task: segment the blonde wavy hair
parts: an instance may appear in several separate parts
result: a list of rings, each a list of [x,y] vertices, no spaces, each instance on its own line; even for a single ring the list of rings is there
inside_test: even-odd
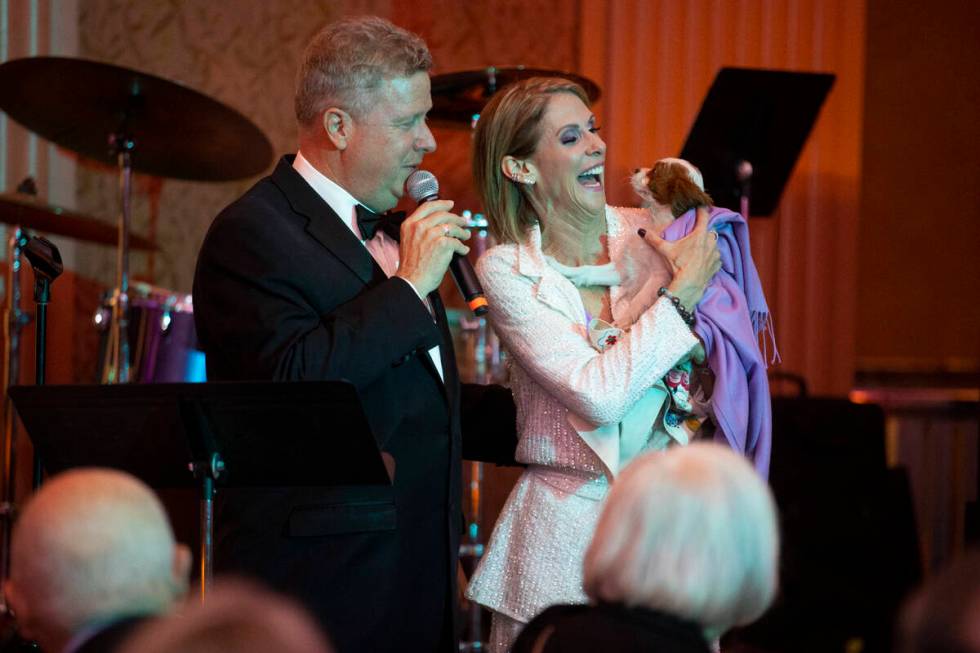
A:
[[[486,213],[491,233],[499,244],[522,242],[528,229],[539,221],[529,199],[527,186],[513,181],[504,175],[501,164],[505,156],[509,155],[519,159],[531,156],[536,150],[541,134],[541,124],[551,97],[559,93],[568,93],[576,96],[589,106],[588,96],[582,87],[573,81],[556,77],[533,77],[513,83],[498,92],[486,106],[478,121],[475,133],[472,165],[476,187]]]

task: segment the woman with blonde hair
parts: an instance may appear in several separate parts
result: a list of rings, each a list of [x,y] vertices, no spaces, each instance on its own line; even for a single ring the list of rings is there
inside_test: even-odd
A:
[[[671,372],[689,359],[703,361],[704,352],[692,330],[695,307],[720,264],[715,238],[706,228],[707,211],[699,212],[698,226],[688,236],[670,244],[657,236],[648,211],[607,207],[604,189],[605,146],[582,88],[561,78],[531,78],[503,88],[486,107],[475,132],[474,175],[497,244],[482,257],[476,268],[491,304],[491,324],[510,355],[510,381],[518,411],[518,460],[528,465],[502,511],[486,553],[468,588],[468,597],[494,611],[490,651],[507,651],[524,624],[551,604],[587,602],[581,577],[582,559],[608,488],[620,469],[641,452],[687,443],[697,436],[706,411],[696,380]]]
[[[732,627],[756,620],[772,602],[776,593],[779,543],[775,505],[769,488],[744,457],[719,444],[699,443],[664,453],[643,455],[628,466],[611,490],[584,561],[585,588],[593,605],[553,606],[537,617],[523,632],[514,647],[514,653],[531,652],[548,653],[598,650],[600,645],[609,650],[708,653],[711,643]]]

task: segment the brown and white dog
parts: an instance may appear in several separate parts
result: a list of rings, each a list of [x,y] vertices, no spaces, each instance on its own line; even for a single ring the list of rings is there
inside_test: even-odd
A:
[[[677,158],[665,158],[656,162],[652,168],[637,168],[630,178],[631,186],[641,199],[643,207],[650,210],[656,224],[667,224],[692,208],[712,205],[712,199],[704,190],[703,179],[700,170],[687,161]]]

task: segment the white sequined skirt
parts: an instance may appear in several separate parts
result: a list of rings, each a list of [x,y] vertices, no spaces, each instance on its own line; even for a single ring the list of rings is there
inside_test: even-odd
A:
[[[593,533],[609,486],[604,476],[597,477],[572,470],[562,471],[550,467],[530,466],[519,479],[508,499],[495,526],[488,548],[468,587],[467,597],[493,610],[525,623],[550,605],[560,604],[587,603],[587,598],[583,590],[583,557]]]

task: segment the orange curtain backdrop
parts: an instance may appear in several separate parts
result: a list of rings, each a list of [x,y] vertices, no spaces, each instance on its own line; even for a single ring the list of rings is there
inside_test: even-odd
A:
[[[581,71],[599,83],[605,93],[596,108],[608,147],[606,170],[609,201],[615,204],[636,203],[625,182],[629,170],[679,153],[711,82],[722,66],[739,66],[836,73],[837,79],[773,217],[751,220],[753,253],[774,315],[783,371],[803,374],[815,394],[844,394],[851,388],[854,366],[861,139],[864,79],[865,0],[583,0],[580,6]]]

